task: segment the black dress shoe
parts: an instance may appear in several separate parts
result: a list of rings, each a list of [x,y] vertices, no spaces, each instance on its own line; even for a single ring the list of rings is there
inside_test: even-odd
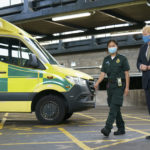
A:
[[[114,135],[121,135],[125,134],[125,131],[121,130],[117,130],[119,131],[114,132]]]
[[[146,136],[146,139],[150,140],[150,136]]]
[[[101,132],[103,135],[108,137],[111,131],[105,128],[104,127],[101,131]]]

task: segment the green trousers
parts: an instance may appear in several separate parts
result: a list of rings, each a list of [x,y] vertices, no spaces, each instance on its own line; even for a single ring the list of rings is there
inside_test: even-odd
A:
[[[113,127],[113,123],[116,121],[117,128],[120,130],[123,130],[124,132],[125,128],[125,124],[123,120],[120,108],[121,106],[114,104],[110,104],[110,111],[107,119],[105,128],[109,130],[111,130]]]

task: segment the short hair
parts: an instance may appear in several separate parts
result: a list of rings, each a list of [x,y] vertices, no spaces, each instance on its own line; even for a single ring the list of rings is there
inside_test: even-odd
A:
[[[144,32],[145,30],[145,32],[150,34],[150,25],[147,25],[143,27],[142,32]]]
[[[112,42],[116,44],[118,48],[118,42],[115,40],[109,40],[107,43],[107,48],[108,46],[111,42]]]

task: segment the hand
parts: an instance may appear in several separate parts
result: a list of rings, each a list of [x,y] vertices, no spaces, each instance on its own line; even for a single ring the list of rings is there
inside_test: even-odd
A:
[[[97,81],[96,84],[94,86],[95,89],[98,90],[99,83]]]
[[[140,70],[145,71],[147,71],[148,70],[148,66],[147,66],[143,64],[140,65]]]
[[[150,70],[150,66],[147,66],[148,69],[146,70]]]
[[[125,96],[127,96],[129,92],[129,88],[125,88],[124,95]]]

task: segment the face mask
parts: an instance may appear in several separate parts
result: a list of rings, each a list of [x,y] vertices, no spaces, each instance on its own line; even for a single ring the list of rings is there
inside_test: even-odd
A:
[[[117,47],[110,47],[112,48],[108,48],[109,53],[114,54],[112,53],[116,53],[117,49]]]
[[[146,36],[143,36],[143,41],[146,43],[150,42],[150,35]]]

